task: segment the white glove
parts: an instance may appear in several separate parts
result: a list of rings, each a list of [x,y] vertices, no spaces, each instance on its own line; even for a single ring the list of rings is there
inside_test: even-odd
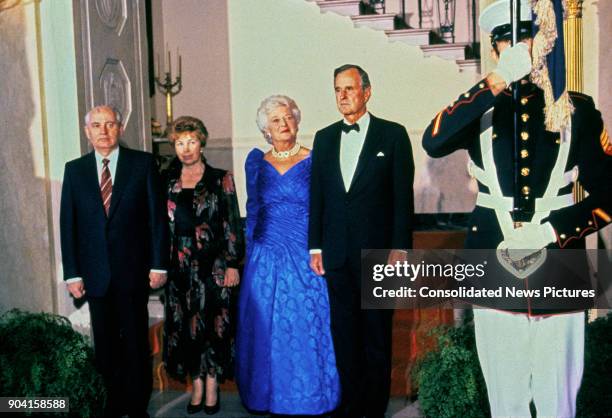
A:
[[[556,235],[552,226],[549,222],[542,224],[538,224],[526,223],[521,227],[513,230],[509,237],[505,240],[510,256],[513,260],[518,260],[530,255],[544,248],[551,243],[556,241]]]
[[[493,72],[497,73],[506,83],[508,87],[513,82],[520,80],[531,72],[532,64],[528,45],[522,41],[511,47],[508,47],[501,52],[497,68]]]

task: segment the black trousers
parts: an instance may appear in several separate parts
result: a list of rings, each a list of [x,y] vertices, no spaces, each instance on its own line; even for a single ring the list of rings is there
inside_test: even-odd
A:
[[[136,294],[114,290],[112,287],[104,297],[88,297],[93,333],[96,368],[102,376],[107,390],[107,403],[105,416],[120,416],[126,414],[133,418],[147,416],[147,409],[152,387],[152,366],[148,340],[148,293]]]
[[[326,269],[325,277],[327,281],[330,302],[331,328],[341,386],[341,403],[335,415],[343,417],[383,417],[389,400],[391,369],[392,310],[362,310],[360,304],[360,259],[358,255],[348,259],[342,267],[335,269]]]

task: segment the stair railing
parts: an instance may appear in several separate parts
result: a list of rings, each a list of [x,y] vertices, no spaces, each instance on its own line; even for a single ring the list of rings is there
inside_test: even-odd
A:
[[[438,20],[440,24],[440,37],[445,41],[450,43],[454,43],[455,39],[454,30],[455,32],[455,22],[456,0],[438,0]],[[444,9],[444,13],[442,16],[442,9]]]

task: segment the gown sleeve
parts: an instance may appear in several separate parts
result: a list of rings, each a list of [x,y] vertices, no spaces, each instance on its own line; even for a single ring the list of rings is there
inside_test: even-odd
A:
[[[259,207],[259,203],[257,186],[259,171],[259,165],[263,157],[263,152],[258,149],[253,149],[247,157],[245,164],[245,170],[247,186],[246,219],[246,236],[247,252],[253,239],[253,233],[257,223]]]

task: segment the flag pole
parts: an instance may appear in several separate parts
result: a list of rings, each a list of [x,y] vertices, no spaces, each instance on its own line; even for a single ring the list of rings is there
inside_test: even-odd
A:
[[[520,157],[519,153],[520,145],[519,131],[520,99],[520,80],[512,83],[513,111],[513,201],[513,221],[521,221],[520,209],[521,205],[519,177],[519,165]],[[514,46],[519,42],[520,24],[520,0],[510,0],[511,45]]]

